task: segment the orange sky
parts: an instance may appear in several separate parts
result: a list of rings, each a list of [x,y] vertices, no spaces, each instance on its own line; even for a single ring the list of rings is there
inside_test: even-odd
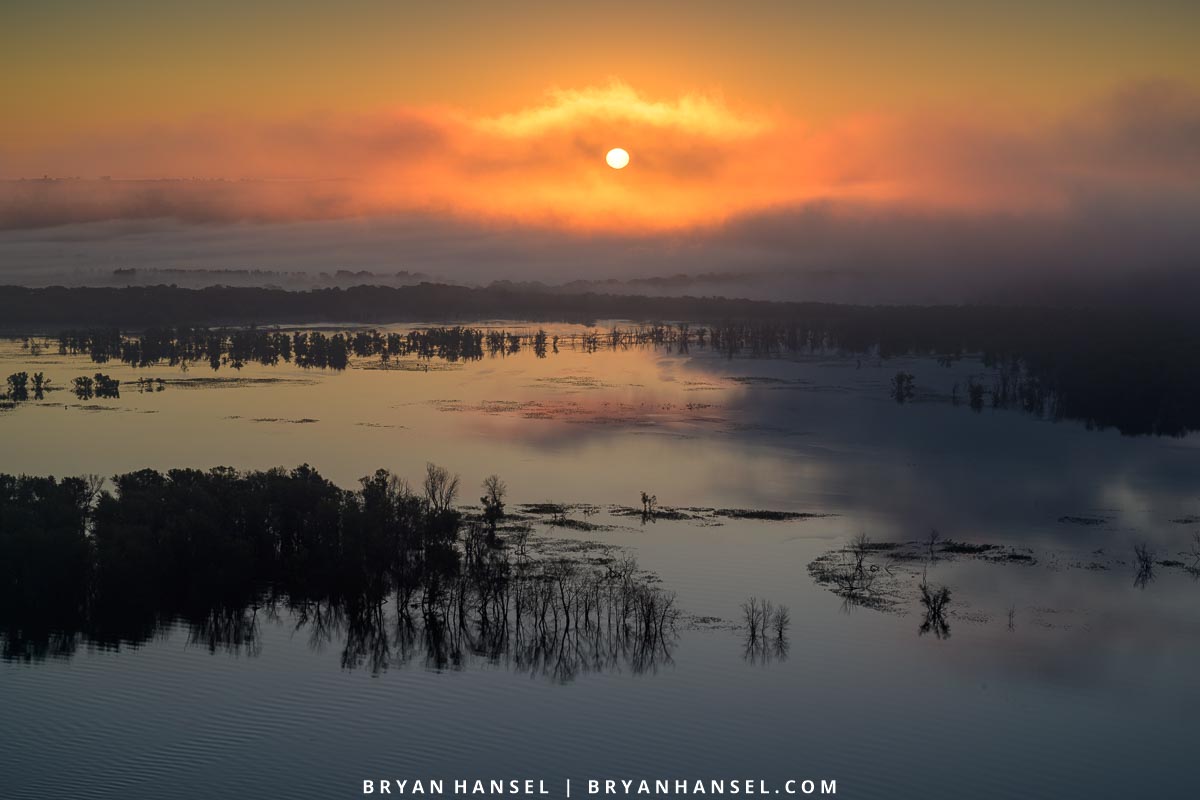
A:
[[[856,3],[851,10],[806,3],[453,3],[232,4],[8,2],[0,13],[0,89],[6,120],[0,135],[0,177],[303,179],[322,183],[246,189],[238,195],[249,216],[287,219],[386,213],[410,210],[592,230],[660,230],[712,224],[748,213],[827,200],[955,212],[1058,213],[1071,206],[1082,184],[1150,192],[1194,181],[1200,168],[1188,138],[1198,114],[1200,5],[1194,3],[922,4]],[[633,162],[620,173],[605,167],[604,152],[617,145],[631,151]],[[87,202],[122,205],[121,189],[107,188]]]

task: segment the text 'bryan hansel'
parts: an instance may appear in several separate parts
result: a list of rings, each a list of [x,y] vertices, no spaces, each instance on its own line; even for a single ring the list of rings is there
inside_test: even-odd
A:
[[[649,780],[615,779],[589,779],[584,782],[586,795],[734,795],[833,795],[837,793],[837,780],[786,780],[777,788],[760,779],[709,780],[663,779]],[[549,795],[545,780],[525,779],[521,780],[456,780],[452,782],[452,795]],[[425,780],[403,780],[382,779],[363,781],[363,795],[379,794],[446,795],[446,781],[437,779]],[[571,797],[571,781],[567,779],[563,788],[566,797]]]

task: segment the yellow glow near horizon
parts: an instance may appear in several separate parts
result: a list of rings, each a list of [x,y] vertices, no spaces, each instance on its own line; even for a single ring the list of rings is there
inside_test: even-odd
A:
[[[1140,146],[1113,147],[1133,125],[1149,118],[1164,130],[1186,128],[1200,95],[1185,85],[1158,82],[1136,86],[1081,106],[1072,114],[1034,126],[1027,118],[926,112],[912,115],[856,115],[820,126],[776,110],[727,101],[721,93],[655,96],[614,79],[603,85],[554,90],[497,116],[448,107],[397,107],[380,115],[323,115],[262,124],[203,119],[184,125],[111,132],[103,138],[74,134],[72,141],[0,160],[0,177],[51,174],[114,177],[106,181],[0,183],[0,223],[5,208],[36,208],[42,225],[64,220],[146,215],[147,202],[165,215],[184,213],[203,218],[291,221],[394,214],[410,211],[566,229],[636,234],[720,225],[744,215],[814,203],[903,208],[907,212],[1060,212],[1074,196],[1071,182],[1048,179],[1044,164],[1057,163],[1068,174],[1164,191],[1195,184],[1195,176],[1169,147],[1149,162]],[[637,143],[638,169],[626,171],[632,155],[614,142]],[[610,169],[623,170],[619,180],[599,169],[598,152]],[[159,185],[122,182],[165,178],[186,179]],[[1004,158],[997,158],[996,142],[1005,142]],[[300,183],[255,178],[305,179]]]
[[[620,170],[624,168],[629,164],[630,158],[629,153],[622,148],[612,148],[606,155],[606,161],[609,166],[615,170]]]

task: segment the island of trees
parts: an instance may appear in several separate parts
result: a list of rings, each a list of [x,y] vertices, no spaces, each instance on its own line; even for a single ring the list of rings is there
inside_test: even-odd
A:
[[[69,655],[83,642],[102,647],[141,643],[179,622],[187,626],[190,639],[211,649],[255,650],[260,625],[285,614],[319,646],[336,638],[343,640],[342,664],[379,670],[417,657],[438,668],[454,668],[473,656],[567,681],[580,671],[622,665],[644,670],[669,657],[678,610],[674,598],[628,559],[605,554],[591,559],[537,554],[526,527],[506,521],[504,483],[494,475],[485,482],[477,511],[458,507],[459,478],[431,463],[418,490],[384,469],[363,478],[353,491],[339,488],[310,467],[241,472],[232,469],[140,471],[115,476],[109,489],[103,479],[0,475],[0,642],[3,658],[30,659]]]

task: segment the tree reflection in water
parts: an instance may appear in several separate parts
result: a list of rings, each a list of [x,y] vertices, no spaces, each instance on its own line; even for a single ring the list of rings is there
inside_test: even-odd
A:
[[[775,661],[786,661],[790,647],[787,632],[791,624],[790,609],[786,606],[776,606],[770,600],[750,597],[742,605],[742,613],[745,631],[743,658],[749,663],[764,666]]]
[[[4,658],[30,661],[72,655],[82,643],[104,647],[142,644],[183,624],[192,647],[256,656],[262,648],[264,622],[304,631],[314,651],[340,645],[342,667],[375,672],[417,661],[436,670],[462,669],[475,659],[564,682],[586,672],[619,669],[646,672],[670,661],[679,613],[674,594],[657,587],[631,558],[590,557],[586,548],[568,559],[530,547],[526,528],[501,526],[503,483],[489,478],[489,512],[478,517],[455,508],[458,479],[430,464],[420,496],[384,469],[363,479],[357,491],[340,490],[309,467],[261,472],[174,470],[164,474],[149,470],[117,476],[111,493],[94,480],[0,476],[0,642]]]

